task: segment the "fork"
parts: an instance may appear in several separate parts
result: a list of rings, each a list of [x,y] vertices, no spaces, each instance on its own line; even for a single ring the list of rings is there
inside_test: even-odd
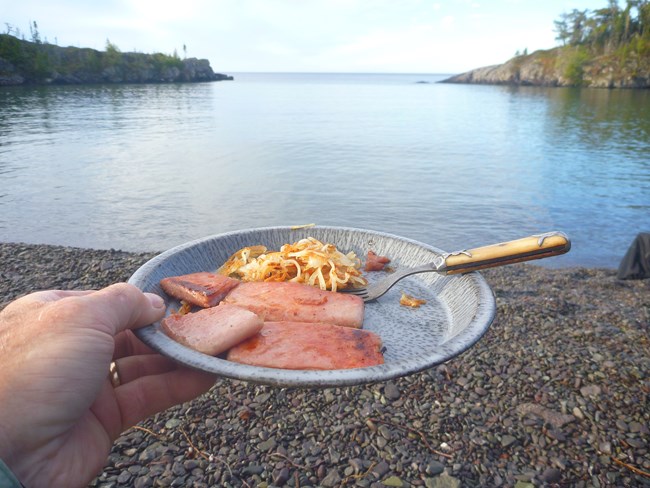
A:
[[[488,268],[549,257],[563,254],[569,251],[571,246],[569,238],[562,232],[554,231],[505,242],[472,249],[440,254],[433,262],[417,267],[399,269],[377,282],[367,287],[343,289],[339,291],[359,296],[366,302],[373,301],[385,294],[391,287],[404,278],[414,274],[428,272],[435,272],[445,275],[460,274]]]

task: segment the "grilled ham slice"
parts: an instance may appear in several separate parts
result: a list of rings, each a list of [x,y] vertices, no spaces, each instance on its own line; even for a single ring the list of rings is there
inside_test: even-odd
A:
[[[296,370],[323,370],[359,368],[383,364],[381,339],[373,332],[325,323],[297,322],[265,322],[261,331],[252,337],[230,349],[227,355],[227,359],[234,362],[257,366]]]
[[[183,315],[177,314],[170,315],[161,321],[161,327],[168,336],[179,343],[203,353],[214,356],[226,351],[235,345],[256,334],[262,329],[263,323],[261,318],[248,310],[234,305],[220,304],[219,306],[203,309],[196,312]]]
[[[245,282],[231,290],[224,299],[224,303],[234,304],[249,309],[267,321],[322,322],[348,327],[359,328],[363,325],[364,307],[363,300],[358,296],[327,291],[308,285],[290,282]]]
[[[167,294],[176,298],[204,308],[211,307],[219,303],[228,292],[241,283],[238,280],[225,276],[214,273],[206,272],[195,273],[172,277],[165,278],[160,281],[161,286]]]

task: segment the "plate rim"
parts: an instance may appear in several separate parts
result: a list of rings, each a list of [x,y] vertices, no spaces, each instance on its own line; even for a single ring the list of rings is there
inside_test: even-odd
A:
[[[479,341],[491,326],[496,316],[496,301],[491,288],[479,272],[474,271],[463,276],[471,276],[477,289],[478,303],[470,323],[481,323],[485,324],[468,336],[461,333],[444,342],[445,346],[452,348],[453,354],[439,353],[423,366],[408,368],[397,370],[384,365],[363,368],[332,370],[290,370],[244,365],[204,354],[182,345],[165,335],[160,329],[159,321],[132,331],[140,340],[157,352],[187,366],[234,380],[284,387],[339,387],[381,382],[416,373],[434,367],[462,354]],[[409,243],[436,253],[444,252],[436,247],[408,238],[380,231],[341,226],[317,225],[313,226],[272,226],[235,230],[203,237],[180,244],[158,254],[141,265],[127,281],[144,291],[150,291],[143,286],[143,281],[172,256],[189,249],[204,245],[209,242],[254,233],[287,232],[312,228],[324,231],[371,234],[375,236]]]

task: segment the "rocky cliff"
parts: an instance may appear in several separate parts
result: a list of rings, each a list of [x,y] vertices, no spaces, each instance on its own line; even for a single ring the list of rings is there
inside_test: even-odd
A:
[[[87,48],[65,47],[21,40],[3,33],[0,37],[0,85],[45,84],[121,83],[151,83],[192,82],[232,80],[231,76],[215,73],[212,69],[208,60],[192,58],[184,59],[159,53],[152,54],[136,53],[122,53],[114,48],[107,51],[99,51]]]
[[[503,64],[484,67],[454,76],[441,82],[446,83],[462,83],[545,86],[577,86],[607,88],[650,88],[650,56],[632,55],[623,56],[617,55],[590,55],[585,49],[571,46],[537,51],[529,55],[516,56]]]

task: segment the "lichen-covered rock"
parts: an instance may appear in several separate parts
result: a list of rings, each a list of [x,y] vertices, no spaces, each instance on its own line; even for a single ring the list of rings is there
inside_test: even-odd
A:
[[[549,50],[541,50],[528,55],[517,56],[502,64],[478,68],[446,79],[442,83],[455,83],[544,86],[579,86],[601,88],[650,88],[650,59],[631,56],[623,61],[613,56],[580,56],[578,51],[571,48],[557,48]]]
[[[24,82],[24,78],[17,73],[15,68],[12,64],[7,61],[0,58],[0,86],[13,85],[19,85]]]

